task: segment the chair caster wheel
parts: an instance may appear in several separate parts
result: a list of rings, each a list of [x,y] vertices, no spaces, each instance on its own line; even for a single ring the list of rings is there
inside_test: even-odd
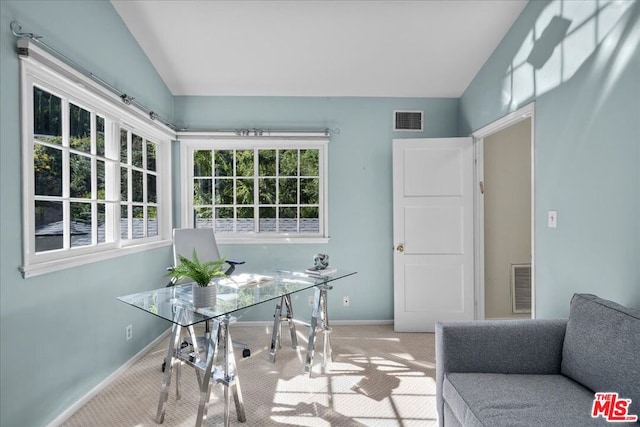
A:
[[[243,348],[242,354],[243,358],[245,358],[250,357],[251,353],[250,349],[246,348],[244,350]]]

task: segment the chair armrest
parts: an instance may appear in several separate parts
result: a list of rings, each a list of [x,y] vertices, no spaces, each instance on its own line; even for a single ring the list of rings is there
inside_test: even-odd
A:
[[[229,266],[229,268],[224,272],[227,276],[232,274],[235,271],[236,265],[241,265],[245,263],[245,261],[244,260],[230,259],[226,259],[225,261]]]
[[[525,320],[491,320],[460,322],[440,322],[436,324],[436,393],[438,409],[442,420],[443,409],[442,388],[445,373],[458,372],[521,374],[560,374],[563,345],[567,319],[527,319]]]

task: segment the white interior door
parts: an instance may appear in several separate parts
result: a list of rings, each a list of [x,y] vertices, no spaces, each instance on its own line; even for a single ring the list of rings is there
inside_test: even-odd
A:
[[[473,185],[473,151],[472,138],[447,138],[443,139],[401,139],[393,141],[394,287],[394,329],[399,332],[417,331],[434,332],[436,321],[455,320],[470,320],[474,318]]]

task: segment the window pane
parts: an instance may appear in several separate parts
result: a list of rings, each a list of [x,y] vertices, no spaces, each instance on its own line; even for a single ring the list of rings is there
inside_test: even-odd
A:
[[[148,140],[146,145],[147,151],[147,169],[152,171],[156,171],[156,144]]]
[[[254,183],[254,179],[238,179],[236,183],[237,188],[236,191],[236,203],[241,205],[254,204],[254,189],[253,187]]]
[[[128,219],[129,217],[128,210],[128,206],[124,204],[121,208],[120,213],[121,217],[120,221],[121,237],[123,239],[128,239],[129,223]]]
[[[279,179],[279,204],[297,204],[297,178],[287,178],[285,179]]]
[[[147,174],[147,202],[150,203],[156,203],[157,201],[156,188],[156,176],[151,174]]]
[[[247,207],[241,207],[237,209],[237,218],[236,222],[237,232],[242,233],[254,233],[254,209]]]
[[[195,228],[213,228],[213,223],[212,219],[213,217],[213,208],[194,208],[194,220]]]
[[[105,162],[100,160],[96,160],[97,172],[97,199],[102,200],[106,200],[105,174]]]
[[[258,161],[259,176],[276,176],[276,166],[275,162],[276,156],[276,150],[259,150]]]
[[[234,199],[233,190],[233,179],[216,179],[215,187],[215,204],[233,204]]]
[[[45,146],[36,143],[34,146],[34,169],[35,191],[35,195],[58,196],[62,196],[62,151],[58,149]]]
[[[199,177],[201,176],[204,177],[212,176],[212,151],[207,151],[201,150],[199,151],[194,151],[194,176]]]
[[[92,244],[92,236],[91,203],[85,203],[71,202],[70,205],[71,214],[70,235],[70,241],[71,247],[87,246]]]
[[[61,144],[62,140],[61,99],[37,87],[33,87],[34,103],[33,107],[34,129],[34,138],[40,141],[58,144]]]
[[[128,168],[122,166],[121,171],[121,201],[128,201]]]
[[[131,170],[132,190],[132,202],[143,202],[143,174],[141,171]]]
[[[320,230],[319,223],[319,209],[316,207],[301,207],[300,212],[301,219],[300,220],[300,231],[303,233],[318,233]]]
[[[128,163],[128,132],[125,130],[121,130],[120,147],[120,162],[125,164]]]
[[[132,206],[132,235],[133,239],[137,239],[145,237],[144,230],[144,208],[141,206]]]
[[[35,201],[35,228],[36,252],[41,252],[63,248],[63,206],[62,202],[39,201]]]
[[[147,212],[147,236],[151,237],[152,236],[158,236],[158,226],[157,209],[154,207],[148,207]]]
[[[143,138],[139,136],[132,133],[131,153],[132,159],[132,165],[138,167],[143,167],[143,163],[142,159],[143,153]]]
[[[301,178],[300,181],[300,204],[319,204],[319,178]]]
[[[298,227],[297,216],[297,208],[292,207],[279,208],[278,233],[288,233],[297,232]]]
[[[276,204],[276,179],[272,178],[266,179],[259,179],[259,204]]]
[[[91,198],[91,161],[89,157],[77,154],[71,153],[69,158],[70,164],[70,197],[79,198]]]
[[[91,113],[73,104],[69,104],[69,139],[70,147],[88,153],[91,151]]]
[[[276,232],[276,209],[272,207],[263,207],[259,209],[259,232]]]
[[[212,179],[194,179],[194,205],[208,205],[212,204]]]
[[[237,150],[236,153],[236,176],[254,176],[254,150]]]
[[[319,150],[315,149],[307,149],[305,150],[300,150],[300,176],[319,176]]]
[[[103,203],[97,203],[97,243],[106,243],[106,229],[105,231],[106,223],[106,205]]]
[[[233,226],[234,219],[233,218],[233,208],[226,207],[222,208],[215,208],[215,233],[231,233],[234,231]]]
[[[96,116],[96,154],[99,156],[105,156],[105,119],[99,116]]]
[[[233,176],[233,150],[216,150],[215,153],[215,176],[224,177],[229,177]]]
[[[296,176],[298,172],[298,154],[297,150],[279,150],[279,176]]]

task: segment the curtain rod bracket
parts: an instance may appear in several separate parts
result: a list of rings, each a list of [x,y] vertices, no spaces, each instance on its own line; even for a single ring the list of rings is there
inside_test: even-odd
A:
[[[17,21],[13,20],[10,24],[10,28],[14,36],[18,37],[19,38],[29,38],[36,41],[41,38],[43,37],[41,36],[33,33],[21,32],[22,28],[21,24]]]

